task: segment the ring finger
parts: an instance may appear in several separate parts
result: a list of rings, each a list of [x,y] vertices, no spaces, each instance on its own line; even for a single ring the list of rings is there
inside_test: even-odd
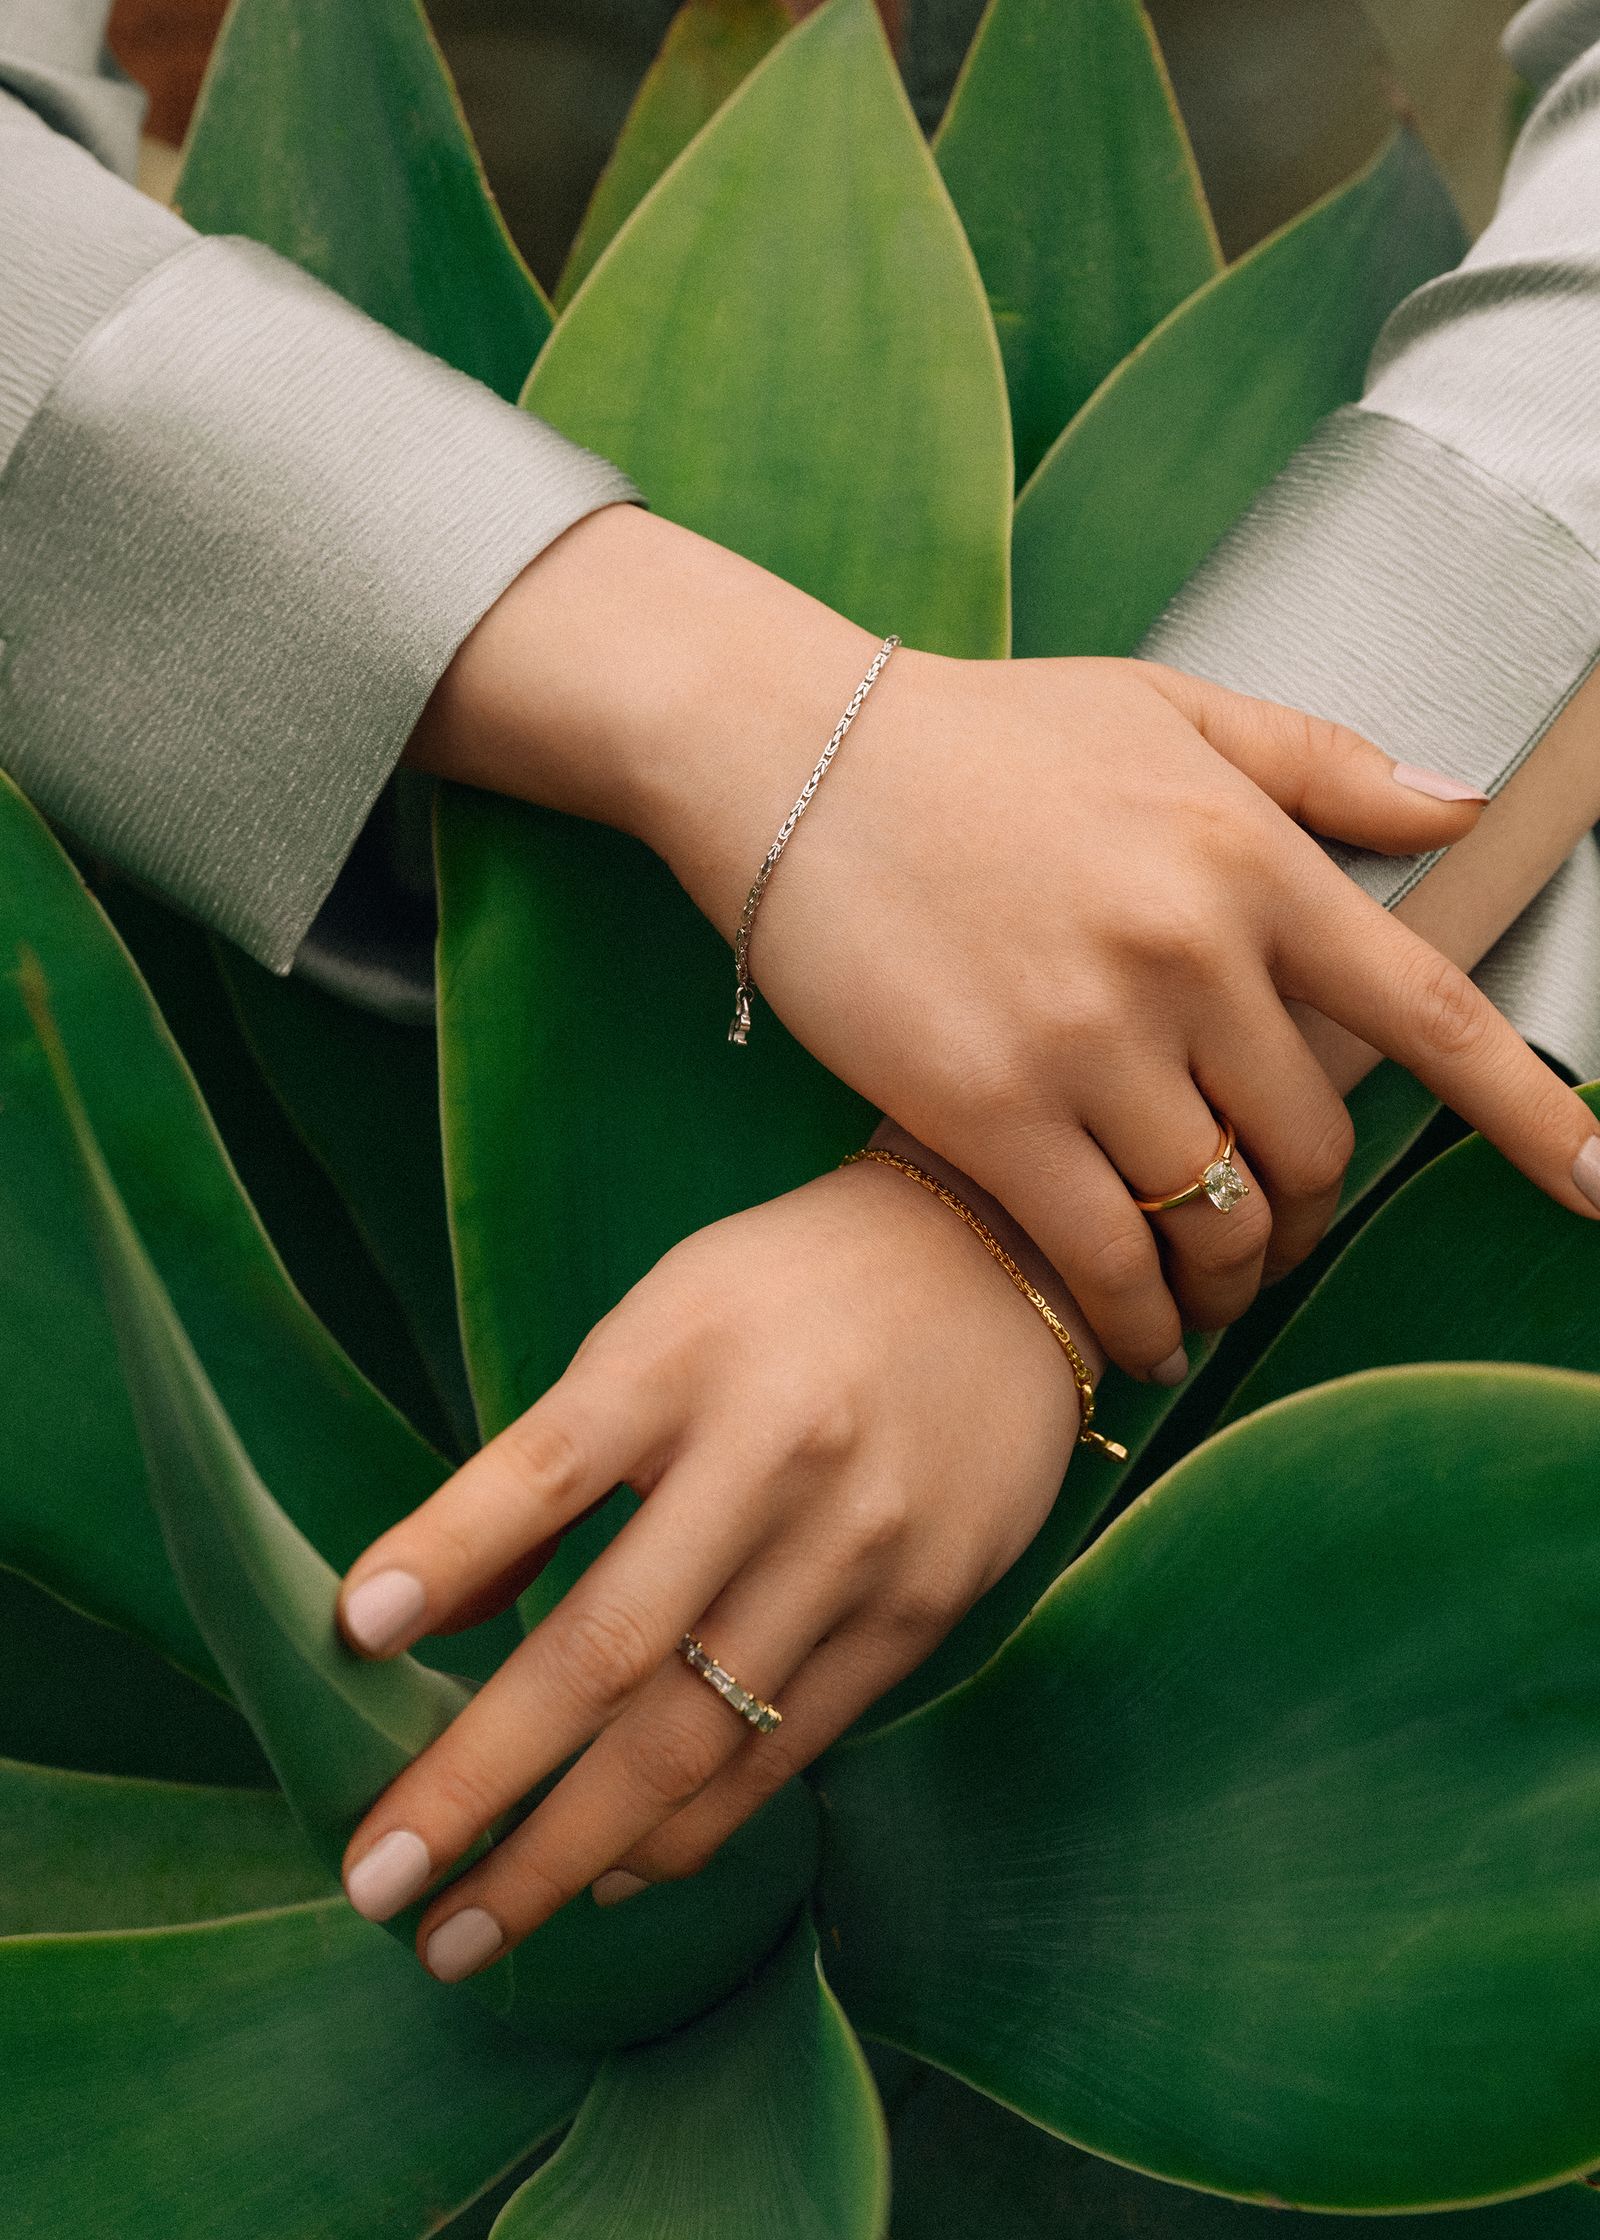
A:
[[[1159,1211],[1142,1209],[1162,1244],[1169,1285],[1188,1325],[1199,1330],[1221,1329],[1242,1314],[1258,1292],[1272,1220],[1267,1201],[1242,1155],[1236,1149],[1230,1162],[1246,1193],[1224,1213],[1203,1188],[1182,1205]],[[1090,1121],[1091,1131],[1125,1181],[1133,1200],[1156,1200],[1188,1190],[1217,1159],[1223,1126],[1189,1076],[1175,1073],[1160,1081],[1105,1085]]]
[[[1262,986],[1259,1000],[1248,1007],[1248,1025],[1215,1050],[1195,1054],[1195,1078],[1204,1095],[1229,1116],[1264,1188],[1272,1219],[1265,1270],[1268,1281],[1300,1263],[1321,1239],[1335,1214],[1355,1137],[1348,1110],[1269,983]]]
[[[583,1890],[622,1854],[679,1812],[749,1742],[760,1749],[783,1730],[761,1733],[679,1656],[670,1657],[523,1822],[434,1902],[419,1925],[417,1947],[425,1966],[443,1981],[455,1981],[489,1964]],[[690,1630],[741,1685],[768,1704],[783,1690],[858,1595],[832,1570],[796,1579],[798,1550],[787,1546],[751,1563]]]

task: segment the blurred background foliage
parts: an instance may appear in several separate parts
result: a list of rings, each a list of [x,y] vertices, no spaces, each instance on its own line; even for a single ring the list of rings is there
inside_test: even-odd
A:
[[[1228,256],[1233,257],[1367,161],[1399,112],[1414,118],[1474,233],[1488,220],[1504,159],[1514,84],[1496,44],[1517,0],[1151,0],[1150,7]],[[429,10],[509,226],[542,283],[551,288],[631,99],[674,13],[674,0],[431,0]],[[118,0],[112,19],[112,47],[152,97],[145,185],[164,196],[210,47],[225,10],[224,0]],[[937,123],[983,0],[881,0],[908,85],[925,127]],[[785,0],[791,14],[808,13],[808,0]]]

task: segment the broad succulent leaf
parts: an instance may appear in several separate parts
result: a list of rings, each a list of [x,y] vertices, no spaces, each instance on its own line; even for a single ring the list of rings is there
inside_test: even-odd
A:
[[[1164,2184],[1103,2159],[1083,2153],[946,2074],[928,2070],[892,2123],[895,2181],[893,2240],[970,2240],[987,2230],[1015,2240],[1187,2240],[1329,2240],[1328,2223],[1306,2214]],[[1600,2194],[1575,2183],[1454,2216],[1448,2228],[1423,2215],[1345,2220],[1336,2228],[1342,2240],[1595,2240],[1600,2233]]]
[[[202,232],[247,234],[304,267],[385,325],[514,398],[550,325],[548,307],[508,235],[487,187],[460,106],[418,0],[235,0],[213,52],[186,148],[175,200],[183,215]]]
[[[935,140],[936,157],[982,272],[1006,367],[1019,485],[1090,394],[1166,315],[1220,270],[1221,256],[1197,171],[1148,18],[1136,0],[991,0]]]
[[[632,472],[655,507],[779,569],[836,605],[952,653],[1004,651],[1010,469],[1002,369],[972,256],[909,111],[870,0],[832,0],[771,52],[639,204],[578,291],[534,371],[528,403]],[[716,1217],[801,1183],[862,1139],[867,1108],[799,1051],[769,1017],[747,1051],[725,1043],[730,978],[726,946],[640,845],[603,830],[452,790],[440,800],[441,969],[447,1153],[469,1357],[485,1429],[502,1425],[554,1380],[591,1324],[677,1239]],[[540,1607],[591,1553],[600,1525],[571,1536],[534,1598]]]
[[[222,947],[202,927],[121,878],[106,876],[94,888],[175,1039],[245,1191],[308,1307],[355,1364],[420,1434],[443,1453],[454,1449],[453,1432],[399,1304],[328,1170],[313,1156],[247,1038],[224,978]],[[264,975],[273,990],[290,989],[284,1012],[292,1016],[303,982]],[[365,1105],[383,1100],[389,1084],[380,1077],[362,1084]],[[406,1103],[395,1096],[396,1137]],[[390,1160],[404,1156],[403,1146],[391,1145]]]
[[[1600,1918],[1592,1899],[1600,1810],[1591,1750],[1600,1697],[1593,1490],[1600,1467],[1600,1379],[1544,1369],[1455,1365],[1373,1371],[1276,1403],[1193,1451],[1106,1532],[973,1681],[892,1727],[827,1754],[817,1773],[828,1816],[820,1910],[831,1975],[858,2027],[946,2068],[1080,2146],[1171,2180],[1250,2198],[1342,2211],[1452,2206],[1545,2186],[1600,2162],[1600,2109],[1590,2083],[1600,2056]]]
[[[804,1916],[746,1990],[670,2037],[612,2056],[602,2067],[570,2133],[555,2155],[513,2198],[494,2225],[493,2240],[800,2240],[879,2240],[886,2230],[889,2171],[882,2111],[862,2052],[822,1973],[814,1927]]]
[[[27,994],[79,1154],[103,1280],[160,1521],[173,1567],[208,1645],[258,1736],[316,1852],[336,1872],[351,1832],[384,1787],[440,1734],[469,1698],[464,1685],[405,1656],[369,1661],[346,1649],[335,1622],[339,1578],[274,1502],[219,1403],[116,1192],[48,1017],[48,991],[35,983]],[[815,1809],[805,1785],[791,1782],[693,1881],[662,1885],[620,1912],[601,1910],[586,1892],[492,1970],[472,1980],[471,1993],[535,2038],[603,2048],[667,2030],[726,1994],[775,1942],[815,1872]],[[385,1926],[409,1943],[420,1908],[412,1907]]]
[[[127,1632],[89,1619],[16,1572],[0,1568],[0,1755],[72,1770],[149,1778],[259,1787],[272,1785],[272,1775],[251,1730],[236,1707]]]
[[[217,965],[265,1084],[334,1186],[364,1245],[399,1303],[458,1453],[470,1452],[478,1441],[456,1315],[451,1247],[443,1187],[436,1038],[430,1026],[399,1022],[340,999],[298,977],[279,979],[236,950],[218,943]]]
[[[1363,173],[1264,242],[1174,311],[1104,383],[1047,453],[1018,500],[1014,559],[1016,651],[1026,654],[1125,654],[1249,501],[1328,412],[1358,395],[1371,348],[1385,317],[1410,291],[1455,261],[1466,245],[1448,194],[1419,142],[1402,131]]]
[[[653,507],[761,562],[864,623],[946,653],[995,654],[1005,647],[1008,424],[998,349],[970,249],[910,111],[871,0],[828,0],[752,71],[679,161],[646,194],[565,311],[526,388],[526,404],[631,473]]]
[[[790,26],[790,17],[778,0],[687,0],[673,19],[660,50],[643,79],[589,203],[554,294],[558,309],[568,302],[614,234],[653,183]]]
[[[270,1791],[149,1781],[48,1768],[0,1758],[0,1938],[37,1933],[156,1927],[272,1908],[329,1895],[329,1881],[282,1796]]]
[[[420,2240],[571,2117],[590,2071],[586,2061],[516,2039],[472,2001],[453,1996],[337,1898],[197,1925],[99,1934],[31,1936],[0,1941],[0,2150],[8,2240],[60,2240],[68,2232],[109,2240],[217,2240],[221,2234],[288,2240]]]
[[[1225,1422],[1289,1393],[1362,1368],[1394,1363],[1458,1360],[1530,1362],[1600,1372],[1600,1226],[1557,1205],[1479,1136],[1455,1145],[1405,1184],[1351,1242],[1228,1403]],[[1600,1112],[1600,1085],[1582,1092],[1592,1111]]]
[[[340,1567],[435,1488],[442,1463],[350,1365],[304,1306],[246,1200],[186,1067],[126,952],[45,826],[8,782],[0,778],[0,1375],[7,1391],[28,1397],[0,1419],[0,1558],[88,1613],[124,1627],[218,1686],[217,1669],[173,1580],[144,1488],[144,1470],[99,1283],[79,1168],[44,1051],[15,979],[21,943],[35,951],[49,980],[54,1017],[104,1154],[210,1379],[299,1526]],[[481,1648],[461,1637],[466,1658]]]

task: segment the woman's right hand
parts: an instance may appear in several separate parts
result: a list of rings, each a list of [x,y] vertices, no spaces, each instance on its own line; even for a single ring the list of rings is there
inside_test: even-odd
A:
[[[1354,733],[1145,662],[1103,659],[961,661],[904,649],[894,655],[771,880],[751,937],[749,967],[760,993],[818,1059],[1002,1202],[1057,1268],[1112,1358],[1136,1376],[1182,1376],[1181,1326],[1220,1327],[1245,1309],[1263,1277],[1300,1261],[1328,1226],[1352,1143],[1347,1113],[1285,1007],[1305,1003],[1408,1068],[1552,1196],[1579,1214],[1600,1215],[1600,1142],[1586,1108],[1458,970],[1336,869],[1310,832],[1397,854],[1440,849],[1472,829],[1484,800],[1434,773],[1403,769]],[[430,712],[416,760],[633,829],[664,857],[716,925],[731,936],[753,874],[879,641],[768,573],[674,525],[620,505],[591,517],[553,545],[470,639]],[[1250,1194],[1225,1215],[1204,1199],[1146,1217],[1133,1202],[1178,1191],[1213,1158],[1220,1118],[1233,1126]]]

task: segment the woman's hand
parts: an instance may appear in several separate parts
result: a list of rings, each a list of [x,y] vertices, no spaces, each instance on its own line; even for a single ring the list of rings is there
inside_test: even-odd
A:
[[[1303,829],[1396,853],[1441,848],[1472,829],[1483,799],[1429,773],[1402,769],[1354,734],[1143,662],[1110,660],[954,661],[902,648],[889,664],[771,881],[751,938],[750,967],[760,992],[822,1062],[1000,1199],[1059,1268],[1113,1358],[1135,1375],[1181,1376],[1180,1321],[1216,1328],[1242,1312],[1261,1281],[1309,1252],[1333,1211],[1352,1139],[1345,1111],[1284,1005],[1303,1003],[1405,1065],[1554,1197],[1580,1214],[1600,1212],[1600,1143],[1588,1112],[1457,969],[1356,887]],[[413,753],[431,767],[622,825],[654,846],[717,925],[730,934],[757,866],[876,646],[877,639],[759,568],[675,526],[621,505],[591,516],[551,547],[474,633],[438,694]],[[1149,1220],[1132,1203],[1181,1189],[1212,1159],[1216,1115],[1234,1126],[1250,1194],[1225,1216],[1203,1199]]]
[[[556,1536],[623,1480],[644,1498],[618,1535],[439,1738],[385,1792],[350,1841],[344,1874],[352,1904],[385,1919],[445,1873],[491,1824],[573,1754],[582,1752],[538,1808],[435,1900],[419,1925],[418,1951],[435,1974],[452,1981],[486,1964],[619,1862],[654,1880],[694,1873],[753,1810],[931,1652],[960,1614],[1013,1563],[1049,1513],[1078,1429],[1077,1389],[1053,1336],[969,1230],[928,1193],[882,1166],[862,1164],[718,1224],[677,1247],[598,1325],[553,1390],[357,1561],[343,1588],[340,1619],[351,1645],[376,1656],[487,1616],[525,1586]],[[760,1734],[676,1653],[686,1631],[783,1719]],[[976,1202],[1071,1327],[1072,1306],[1030,1246],[980,1197]],[[596,1895],[618,1897],[641,1885],[627,1872]]]

